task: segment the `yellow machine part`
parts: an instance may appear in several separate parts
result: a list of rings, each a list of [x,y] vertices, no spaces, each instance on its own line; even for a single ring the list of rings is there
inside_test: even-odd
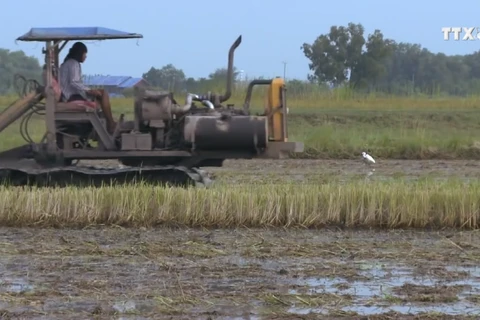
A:
[[[282,93],[285,87],[284,79],[280,78],[274,78],[268,88],[265,99],[265,108],[268,115],[268,132],[270,141],[288,142],[286,123],[286,108],[285,101],[282,100]]]

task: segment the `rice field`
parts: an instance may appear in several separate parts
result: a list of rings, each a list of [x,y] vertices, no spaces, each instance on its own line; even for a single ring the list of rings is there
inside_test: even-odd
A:
[[[474,97],[464,99],[318,96],[290,99],[289,139],[306,142],[306,152],[296,159],[280,160],[228,160],[222,168],[205,168],[216,181],[210,188],[168,188],[145,185],[55,189],[0,187],[0,318],[45,319],[85,318],[104,319],[319,319],[476,319],[480,317],[479,228],[480,211],[479,110],[480,101]],[[14,126],[1,133],[0,149],[4,150],[22,143]],[[365,149],[378,160],[375,171],[368,170],[358,159]],[[131,119],[130,100],[113,100],[116,114],[123,112]],[[32,125],[33,137],[42,135],[42,124],[38,118]],[[256,106],[263,106],[261,98],[255,97]],[[235,103],[241,103],[240,96],[234,96]]]

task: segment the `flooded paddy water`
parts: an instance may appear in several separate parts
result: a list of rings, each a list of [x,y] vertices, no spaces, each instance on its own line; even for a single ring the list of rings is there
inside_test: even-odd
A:
[[[405,231],[285,230],[255,230],[245,229],[225,230],[159,229],[147,230],[114,228],[73,230],[1,228],[0,233],[0,318],[5,319],[299,319],[413,319],[423,316],[429,319],[478,319],[480,315],[480,232],[437,231]]]
[[[226,160],[222,168],[205,168],[215,176],[217,181],[224,181],[240,183],[285,182],[313,183],[334,181],[348,181],[354,179],[367,177],[373,180],[380,180],[403,179],[412,181],[424,178],[438,179],[457,178],[465,180],[480,178],[480,161],[474,160],[404,160],[376,159],[377,163],[374,166],[375,172],[363,164],[360,155],[358,160],[317,160],[295,159],[267,160]]]

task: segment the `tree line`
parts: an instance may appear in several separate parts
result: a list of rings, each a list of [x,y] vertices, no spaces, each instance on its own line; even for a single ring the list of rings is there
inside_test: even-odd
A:
[[[347,86],[357,91],[373,91],[394,94],[409,94],[413,93],[463,95],[479,92],[480,86],[480,51],[464,55],[453,55],[449,56],[443,53],[433,53],[419,44],[399,42],[386,38],[381,31],[377,29],[365,38],[364,27],[360,24],[350,23],[346,26],[332,26],[329,32],[318,36],[311,44],[305,42],[301,48],[305,56],[310,60],[309,68],[312,73],[308,76],[309,80],[314,83],[329,83],[335,86]]]
[[[430,95],[444,94],[453,95],[465,95],[474,94],[480,91],[480,51],[464,55],[448,55],[441,53],[434,53],[418,44],[399,42],[386,38],[379,29],[366,36],[363,24],[350,23],[346,26],[332,26],[328,33],[321,34],[311,43],[305,43],[299,48],[308,60],[310,73],[307,77],[307,81],[292,79],[288,80],[289,91],[299,92],[325,90],[334,87],[346,87],[356,92],[379,92],[402,95],[411,95],[420,93]],[[206,77],[196,79],[187,76],[183,70],[171,64],[167,64],[160,68],[152,67],[141,76],[154,87],[177,92],[224,91],[227,72],[226,68],[218,68]],[[14,92],[14,75],[18,73],[28,78],[41,80],[41,65],[37,58],[26,56],[23,51],[12,51],[0,48],[0,95]],[[239,72],[235,68],[234,73],[236,87],[240,85]]]

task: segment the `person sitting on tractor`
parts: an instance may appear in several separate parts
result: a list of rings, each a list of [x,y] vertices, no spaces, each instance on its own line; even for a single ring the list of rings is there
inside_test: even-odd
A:
[[[62,100],[66,102],[76,101],[78,100],[89,101],[89,98],[93,98],[99,102],[101,106],[107,122],[107,129],[111,135],[114,132],[116,124],[113,119],[108,93],[103,90],[91,89],[83,83],[81,65],[86,60],[87,54],[87,48],[85,44],[81,42],[77,42],[73,44],[59,69],[59,81],[62,93]]]
[[[94,109],[97,107],[97,103],[95,101],[87,100],[88,101],[82,100],[73,101],[73,104],[69,102],[70,106],[65,109],[75,111],[80,111],[85,110],[85,106],[86,107]],[[63,102],[61,89],[54,71],[56,66],[52,64],[52,73],[51,84],[53,89],[54,97],[56,102]],[[47,65],[44,63],[42,75],[43,81],[44,86],[48,85],[47,84]]]

